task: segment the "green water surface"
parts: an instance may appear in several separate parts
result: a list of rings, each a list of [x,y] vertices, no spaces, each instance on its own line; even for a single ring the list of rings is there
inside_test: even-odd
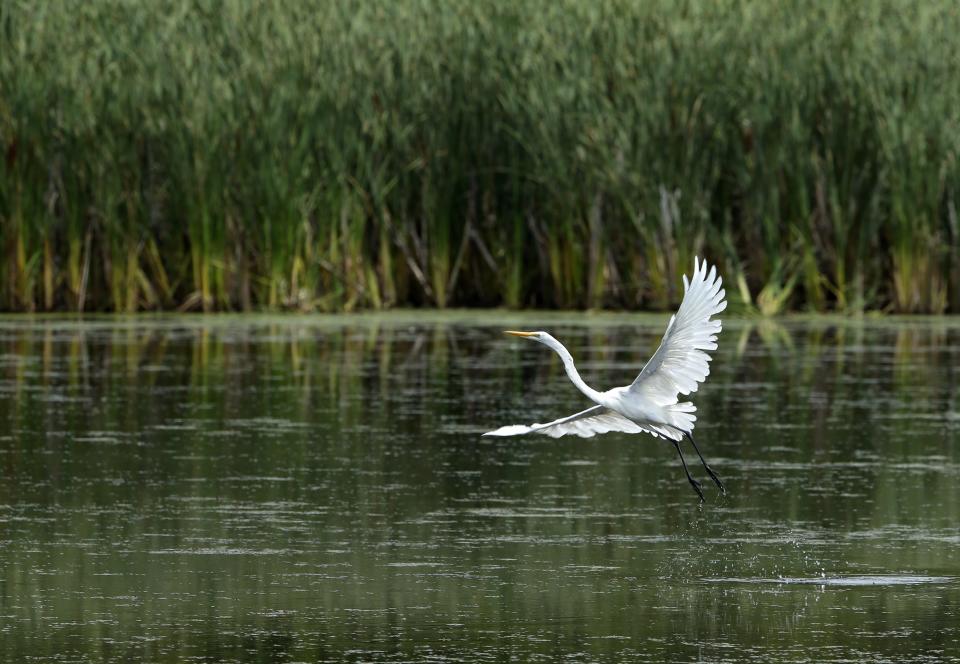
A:
[[[726,321],[710,378],[696,396],[700,447],[729,489],[722,498],[695,462],[708,502],[699,506],[671,447],[650,437],[611,433],[597,438],[479,438],[481,432],[507,424],[550,420],[588,407],[548,348],[500,334],[503,328],[548,329],[569,346],[587,382],[601,389],[629,383],[657,345],[665,316],[398,313],[391,316],[0,319],[0,658],[4,661],[312,662],[317,661],[960,661],[960,319]]]

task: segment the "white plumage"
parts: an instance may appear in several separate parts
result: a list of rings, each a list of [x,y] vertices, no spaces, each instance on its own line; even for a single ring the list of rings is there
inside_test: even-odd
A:
[[[705,351],[717,350],[717,337],[722,328],[720,319],[712,321],[711,317],[724,311],[727,305],[721,279],[716,273],[715,267],[711,267],[708,275],[706,262],[700,263],[695,258],[695,268],[693,277],[689,282],[684,274],[685,294],[677,314],[671,317],[660,346],[631,385],[629,391],[650,399],[661,405],[676,404],[678,394],[686,395],[696,391],[709,374],[709,363],[712,359]]]
[[[544,424],[510,425],[488,432],[483,436],[511,436],[537,433],[557,438],[568,434],[587,437],[606,432],[645,433],[671,440],[680,454],[679,442],[685,435],[693,442],[691,434],[694,428],[696,407],[690,401],[679,402],[679,396],[694,393],[709,374],[710,352],[717,348],[717,336],[721,330],[721,320],[711,318],[726,309],[725,292],[715,267],[711,267],[695,258],[692,278],[683,277],[685,294],[677,313],[671,317],[659,347],[631,385],[599,392],[588,386],[581,378],[568,351],[562,344],[546,332],[507,332],[513,335],[535,340],[553,349],[561,358],[570,381],[597,405],[573,415]],[[688,474],[688,478],[703,499],[699,484]],[[721,482],[704,462],[708,472],[722,490]]]
[[[611,432],[640,433],[646,432],[656,437],[670,438],[672,436],[655,425],[647,424],[641,425],[610,409],[597,405],[579,413],[544,424],[518,425],[508,425],[482,435],[485,436],[511,436],[536,433],[556,438],[571,434],[586,438],[599,434]]]

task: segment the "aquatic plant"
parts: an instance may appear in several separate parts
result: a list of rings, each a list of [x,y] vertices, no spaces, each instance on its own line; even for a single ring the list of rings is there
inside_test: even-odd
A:
[[[960,310],[960,237],[956,215],[960,53],[960,10],[951,2],[804,3],[575,1],[500,3],[493,0],[400,0],[390,3],[224,0],[215,7],[192,0],[139,3],[111,0],[53,5],[13,0],[0,5],[0,304],[3,310],[278,309],[333,310],[404,305],[667,308],[679,302],[679,276],[699,253],[718,261],[740,306],[770,314],[789,309],[937,312]]]

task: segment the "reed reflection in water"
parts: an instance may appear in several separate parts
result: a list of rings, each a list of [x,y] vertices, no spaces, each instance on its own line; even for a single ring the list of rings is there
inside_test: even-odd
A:
[[[710,379],[698,395],[698,440],[729,488],[727,499],[708,490],[706,506],[698,508],[670,447],[649,437],[613,434],[593,439],[479,439],[480,432],[510,422],[544,421],[585,407],[550,351],[501,337],[504,328],[548,329],[570,347],[587,382],[602,388],[628,383],[658,343],[665,317],[399,313],[387,316],[155,318],[0,320],[0,659],[276,661],[432,659],[692,659],[723,660],[960,659],[960,489],[958,378],[960,322],[951,319],[727,321]]]

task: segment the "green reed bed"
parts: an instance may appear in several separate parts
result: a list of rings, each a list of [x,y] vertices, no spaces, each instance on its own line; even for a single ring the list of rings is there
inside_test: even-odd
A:
[[[290,309],[334,310],[401,305],[664,308],[678,302],[679,276],[699,253],[719,262],[736,301],[766,314],[790,309],[960,312],[960,242],[956,208],[960,135],[960,9],[952,2],[683,2],[454,0],[217,2],[103,0],[56,4],[13,0],[0,6],[0,308],[7,310]]]

